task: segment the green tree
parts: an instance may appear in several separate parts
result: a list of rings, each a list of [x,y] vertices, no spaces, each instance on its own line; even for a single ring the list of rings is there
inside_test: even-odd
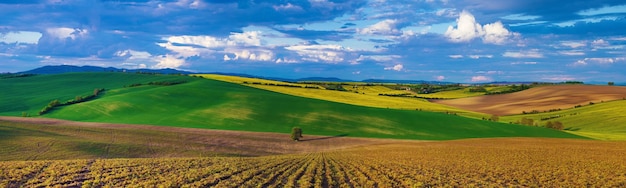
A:
[[[608,84],[609,86],[613,86],[614,84],[614,82],[608,82]]]
[[[299,141],[303,136],[302,135],[302,129],[298,127],[293,127],[291,133],[291,139],[295,141]]]

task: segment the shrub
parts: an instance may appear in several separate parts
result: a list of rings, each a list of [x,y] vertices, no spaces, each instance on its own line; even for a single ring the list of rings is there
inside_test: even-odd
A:
[[[302,129],[298,127],[293,127],[291,133],[291,139],[295,141],[299,141],[303,136],[302,135]]]

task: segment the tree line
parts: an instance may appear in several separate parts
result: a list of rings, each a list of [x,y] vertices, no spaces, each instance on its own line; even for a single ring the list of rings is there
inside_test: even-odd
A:
[[[105,89],[103,88],[96,88],[91,95],[83,96],[77,96],[74,98],[62,103],[57,99],[56,99],[52,101],[41,110],[39,111],[38,115],[43,115],[49,112],[55,108],[58,107],[62,106],[75,104],[92,100],[99,96],[101,93],[105,91]],[[25,116],[24,114],[23,112],[23,116]]]

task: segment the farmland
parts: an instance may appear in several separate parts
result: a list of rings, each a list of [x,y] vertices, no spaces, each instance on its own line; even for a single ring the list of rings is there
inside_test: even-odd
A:
[[[10,100],[0,101],[0,114],[13,116],[0,118],[0,187],[266,187],[588,187],[626,187],[625,142],[601,141],[587,139],[621,140],[625,138],[622,114],[626,100],[621,100],[622,87],[580,86],[544,86],[510,94],[483,96],[486,92],[470,92],[468,88],[443,91],[432,94],[418,94],[389,85],[346,86],[345,91],[337,91],[334,83],[292,83],[226,76],[206,75],[202,78],[187,76],[132,74],[123,73],[75,73],[55,75],[40,75],[0,80],[0,85],[10,89],[0,95]],[[589,101],[601,101],[554,111],[502,116],[498,122],[479,119],[496,113],[491,108],[479,113],[471,112],[413,97],[418,95],[457,98],[445,101],[469,100],[490,101],[492,106],[503,102],[502,109],[507,112],[521,109],[515,102],[531,104],[533,110],[542,110],[541,102],[551,108]],[[94,88],[105,88],[102,94],[91,100],[59,106],[40,116],[34,114],[52,100],[66,101],[93,93]],[[510,124],[522,118],[533,118],[541,126],[548,120],[564,122],[566,130],[560,131],[541,127]],[[305,134],[301,142],[291,141],[288,132],[295,126],[301,127]],[[409,92],[411,97],[380,96],[379,94],[401,94]],[[485,87],[486,91],[500,91],[506,87]],[[17,117],[25,112],[32,117]],[[573,91],[588,90],[579,95]],[[497,101],[490,97],[504,97]],[[77,85],[68,89],[67,85]]]
[[[420,109],[425,111],[446,112],[456,113],[463,116],[478,118],[486,116],[485,114],[478,113],[429,102],[425,99],[392,97],[379,96],[379,94],[393,94],[406,93],[403,91],[397,91],[384,86],[364,86],[353,88],[349,87],[345,88],[350,92],[344,92],[322,89],[284,87],[262,84],[242,84],[244,85],[257,88],[295,96],[317,99],[347,104],[380,108],[386,108],[410,110]],[[295,84],[291,83],[265,80],[261,79],[219,75],[205,74],[198,75],[206,78],[219,80],[238,84],[260,82],[258,83],[279,84],[287,85],[289,84],[303,86],[319,86],[314,84]]]
[[[104,159],[0,162],[0,186],[6,187],[63,186],[106,186],[121,187],[130,186],[153,187],[157,186],[174,187],[254,187],[258,186],[269,187],[413,187],[465,186],[475,187],[585,187],[589,185],[603,187],[622,187],[626,185],[626,164],[622,158],[626,153],[625,145],[621,142],[607,142],[552,139],[530,139],[512,138],[510,139],[481,139],[452,141],[373,145],[366,147],[355,147],[338,150],[300,154],[247,157],[175,158],[145,159]]]
[[[422,111],[414,109],[406,110],[366,107],[286,95],[278,93],[221,81],[181,76],[169,76],[114,73],[104,73],[94,74],[84,73],[29,77],[27,81],[15,80],[31,86],[25,89],[15,88],[14,92],[24,94],[19,97],[42,101],[27,107],[34,110],[40,109],[52,100],[57,99],[56,95],[75,96],[75,92],[64,93],[66,87],[50,87],[48,92],[37,92],[34,88],[40,88],[39,84],[63,86],[72,82],[71,77],[82,82],[81,88],[99,88],[103,81],[102,77],[107,78],[107,89],[105,94],[94,100],[57,108],[41,117],[79,121],[155,125],[191,128],[287,133],[295,126],[301,126],[307,134],[331,136],[338,135],[346,135],[350,137],[387,138],[430,140],[441,140],[488,137],[540,137],[579,138],[579,136],[543,128],[505,124],[466,118],[451,114]],[[163,82],[170,81],[185,80],[185,83],[164,86],[145,84],[150,79],[159,79]],[[395,101],[397,97],[386,97],[374,96],[386,100]],[[135,87],[123,87],[134,83],[145,83]],[[329,91],[329,95],[348,92]],[[355,99],[348,96],[342,96],[349,100]],[[19,111],[13,111],[16,117]],[[416,99],[405,99],[415,101]]]
[[[626,87],[612,86],[573,85],[558,85],[556,86],[549,86],[537,87],[522,91],[508,94],[483,96],[449,100],[438,100],[434,102],[438,103],[453,106],[463,109],[471,109],[475,111],[488,114],[503,115],[521,114],[525,112],[541,112],[559,109],[573,108],[578,105],[586,105],[592,103],[599,103],[604,101],[619,100],[626,98]]]
[[[543,126],[549,121],[558,121],[563,123],[566,129],[571,133],[602,140],[626,140],[626,125],[623,123],[626,122],[626,118],[624,115],[624,106],[626,106],[626,100],[618,100],[616,101],[596,103],[592,105],[586,105],[578,108],[566,109],[565,110],[533,114],[521,114],[501,117],[501,122],[513,122],[518,121],[523,118],[533,119],[539,125]]]

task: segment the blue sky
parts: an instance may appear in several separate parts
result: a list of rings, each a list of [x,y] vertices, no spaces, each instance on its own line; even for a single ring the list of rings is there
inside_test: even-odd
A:
[[[297,0],[293,1],[245,0],[234,1],[216,0],[187,0],[169,1],[139,0],[33,0],[11,1],[0,1],[0,72],[14,72],[27,70],[46,65],[87,65],[124,68],[173,68],[192,71],[242,73],[273,77],[298,78],[318,76],[360,80],[372,78],[385,79],[435,80],[457,82],[523,81],[542,81],[557,82],[569,80],[626,82],[626,3],[622,0],[571,1],[551,0],[422,0],[408,1],[368,0]]]

